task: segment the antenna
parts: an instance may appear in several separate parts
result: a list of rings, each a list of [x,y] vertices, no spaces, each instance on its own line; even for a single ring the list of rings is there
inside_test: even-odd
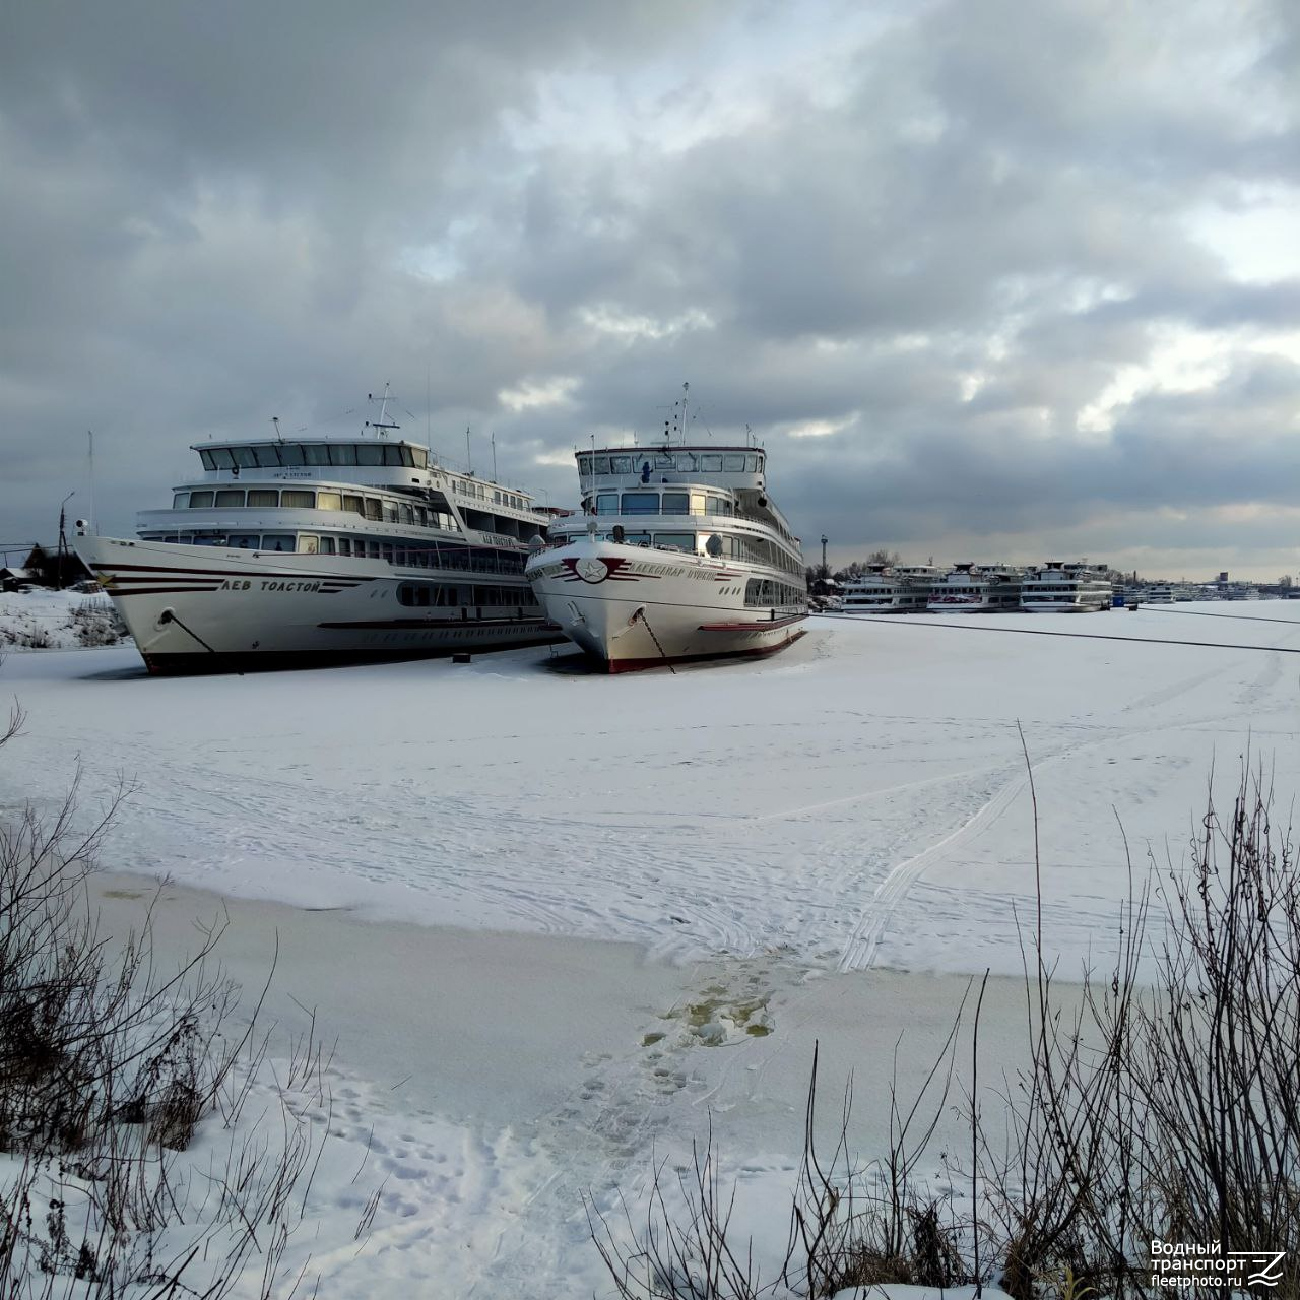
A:
[[[689,382],[683,382],[684,395],[682,401],[682,410],[681,415],[682,419],[681,426],[682,440],[684,446],[686,441],[686,413],[689,394]]]
[[[93,433],[87,430],[88,448],[88,462],[90,509],[90,519],[93,536],[98,534],[97,523],[97,517],[95,507],[95,484],[93,442]]]
[[[283,444],[283,436],[280,429],[278,417],[272,417],[271,421],[273,425],[278,443]]]
[[[495,439],[495,432],[493,431],[491,435],[491,443],[493,462],[493,478],[494,482],[499,482],[497,463],[497,453]]]
[[[469,475],[473,475],[470,436],[470,428],[467,426],[465,435],[466,439],[466,461],[467,471]]]

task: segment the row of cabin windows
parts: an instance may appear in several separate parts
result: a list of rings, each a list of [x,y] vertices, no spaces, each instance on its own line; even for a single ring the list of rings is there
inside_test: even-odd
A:
[[[538,605],[536,598],[529,586],[504,588],[435,583],[401,583],[398,588],[397,596],[400,604],[410,607],[430,607],[485,606],[530,607]]]
[[[245,490],[204,490],[175,493],[173,509],[275,508],[314,509],[354,513],[374,521],[457,530],[458,526],[451,515],[430,508],[357,495],[325,491],[252,489]]]
[[[620,538],[610,534],[601,534],[609,539],[629,544],[671,549],[745,562],[768,565],[794,573],[799,572],[801,567],[798,562],[765,539],[726,534],[705,534],[666,532],[642,532],[624,529]]]
[[[465,547],[419,547],[361,537],[282,533],[260,533],[199,534],[179,533],[152,537],[165,542],[217,546],[250,551],[335,555],[352,558],[380,559],[399,567],[472,569],[485,572],[504,573],[523,573],[525,557],[497,552],[473,554]]]
[[[484,501],[488,501],[488,487],[484,484],[473,480],[448,477],[448,485],[450,490],[464,496]],[[531,509],[529,501],[521,496],[507,491],[494,489],[491,494],[491,499],[494,504],[502,505],[521,510]]]
[[[677,492],[629,492],[621,495],[617,493],[599,493],[595,499],[595,513],[599,515],[637,514],[684,515],[688,514],[726,516],[733,515],[733,504],[730,498],[699,493]]]
[[[790,606],[803,607],[806,603],[806,588],[783,583],[773,580],[752,578],[747,581],[745,592],[745,605],[756,607],[774,607]]]
[[[647,465],[652,472],[668,471],[695,472],[759,472],[763,466],[763,454],[755,452],[708,453],[663,450],[652,454],[606,454],[583,453],[578,456],[580,476],[645,472]]]
[[[407,445],[373,442],[357,444],[335,443],[281,443],[277,442],[249,446],[202,448],[198,451],[207,470],[220,470],[290,466],[396,466],[426,470],[430,467],[427,449]]]

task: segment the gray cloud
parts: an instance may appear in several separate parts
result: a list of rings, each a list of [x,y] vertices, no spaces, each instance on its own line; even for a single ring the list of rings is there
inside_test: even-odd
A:
[[[356,422],[365,390],[392,379],[418,430],[457,459],[472,424],[481,468],[494,430],[502,473],[572,502],[576,477],[554,454],[622,431],[654,432],[687,378],[697,403],[693,434],[733,438],[748,422],[772,449],[777,498],[806,537],[829,533],[842,559],[884,542],[915,551],[996,545],[1005,558],[1039,558],[1059,545],[1174,561],[1220,549],[1268,574],[1293,565],[1286,510],[1296,495],[1300,282],[1293,262],[1247,279],[1202,234],[1205,216],[1300,200],[1300,23],[1286,3],[1026,6],[1006,0],[860,10],[828,0],[787,12],[756,3],[607,6],[579,0],[561,6],[435,5],[19,6],[4,17],[0,43],[0,266],[0,532],[49,537],[60,497],[83,482],[84,429],[95,428],[101,453],[100,520],[118,532],[187,471],[187,443],[215,434]],[[1200,340],[1201,374],[1177,375],[1179,340]],[[548,405],[502,400],[529,387],[568,395]]]

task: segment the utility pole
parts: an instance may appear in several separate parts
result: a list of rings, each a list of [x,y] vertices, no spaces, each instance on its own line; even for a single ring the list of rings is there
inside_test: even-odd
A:
[[[57,585],[61,591],[64,587],[64,572],[65,556],[68,549],[66,533],[66,503],[75,495],[75,491],[69,493],[63,500],[60,507],[58,545],[57,552]]]

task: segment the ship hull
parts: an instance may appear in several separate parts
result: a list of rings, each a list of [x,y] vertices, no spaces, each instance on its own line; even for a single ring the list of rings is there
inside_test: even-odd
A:
[[[745,606],[746,581],[760,572],[727,561],[592,538],[580,538],[532,557],[527,570],[533,589],[549,619],[603,671],[615,673],[678,663],[770,655],[786,647],[803,635],[804,609]]]
[[[474,575],[423,570],[408,574],[380,560],[343,559],[328,555],[230,550],[226,548],[86,536],[75,539],[79,556],[112,598],[150,672],[162,674],[240,671],[413,659],[543,644],[560,640],[534,605],[510,603],[520,588],[498,585],[499,603],[410,608],[400,602],[399,591],[406,584],[463,583]]]

